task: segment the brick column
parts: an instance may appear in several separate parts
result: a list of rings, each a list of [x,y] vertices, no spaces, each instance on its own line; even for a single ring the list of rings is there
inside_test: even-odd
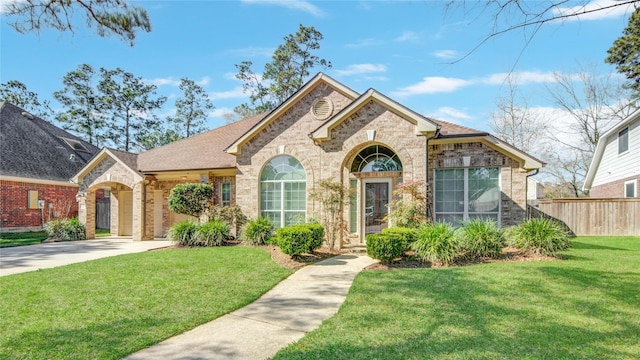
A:
[[[134,241],[139,241],[144,239],[143,227],[145,219],[145,215],[143,212],[145,207],[143,201],[144,203],[144,194],[145,188],[143,184],[139,183],[134,185],[133,190],[132,228],[132,237]]]
[[[96,213],[96,209],[95,190],[91,191],[92,190],[86,192],[85,198],[85,202],[84,215],[85,213],[84,223],[86,231],[86,239],[95,239],[95,227],[96,223],[95,221]]]

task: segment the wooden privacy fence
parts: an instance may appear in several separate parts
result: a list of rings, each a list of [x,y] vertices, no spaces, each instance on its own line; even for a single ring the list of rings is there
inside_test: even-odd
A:
[[[579,199],[561,199],[539,200],[530,213],[531,217],[543,216],[556,219],[562,222],[577,236],[640,236],[640,198],[611,198],[601,199],[581,198]]]

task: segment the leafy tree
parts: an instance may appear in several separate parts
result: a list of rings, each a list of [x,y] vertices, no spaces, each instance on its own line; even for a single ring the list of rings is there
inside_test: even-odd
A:
[[[210,184],[188,183],[175,185],[171,190],[168,201],[168,205],[170,210],[175,213],[193,216],[199,218],[208,208],[213,196],[213,188]]]
[[[407,181],[397,186],[393,193],[394,197],[392,202],[391,211],[388,215],[394,227],[417,228],[429,222],[427,215],[427,199],[425,185],[422,181]]]
[[[208,116],[207,111],[215,108],[209,99],[208,95],[204,89],[193,81],[187,78],[182,78],[179,87],[183,91],[184,96],[176,100],[175,104],[176,108],[176,115],[172,117],[167,117],[167,121],[174,125],[174,131],[179,137],[187,138],[191,136],[205,131],[204,123]]]
[[[73,21],[77,13],[83,13],[87,27],[95,26],[97,34],[102,37],[115,35],[133,45],[137,31],[142,30],[148,32],[152,31],[147,12],[142,8],[128,4],[127,0],[21,0],[11,2],[5,5],[5,15],[16,19],[8,24],[20,33],[26,33],[34,31],[38,33],[43,28],[52,28],[62,32],[67,31],[74,33],[77,26]]]
[[[243,104],[233,110],[244,115],[251,115],[270,110],[284,101],[302,86],[306,77],[308,77],[311,69],[318,65],[327,68],[331,67],[332,63],[313,54],[319,49],[323,35],[313,27],[306,27],[299,24],[299,31],[294,35],[287,35],[284,39],[284,43],[277,48],[270,63],[265,64],[263,76],[259,76],[251,69],[252,61],[244,61],[237,65],[238,73],[235,77],[243,82],[243,90],[250,93],[250,104]]]
[[[151,125],[151,127],[147,129],[143,132],[139,134],[138,145],[142,150],[150,150],[174,142],[183,138],[183,137],[174,130],[165,128],[161,123],[158,122]]]
[[[157,86],[145,84],[141,78],[119,68],[108,70],[100,68],[101,79],[98,84],[98,89],[101,93],[101,109],[107,118],[111,127],[108,137],[119,149],[126,151],[143,148],[141,141],[147,129],[153,128],[157,123],[157,118],[153,111],[161,108],[167,97],[155,97]]]
[[[95,83],[95,71],[93,67],[87,64],[80,64],[77,69],[69,72],[63,78],[64,89],[54,92],[53,97],[67,109],[58,113],[56,118],[63,126],[67,130],[73,131],[78,135],[93,145],[100,146],[105,140],[105,129],[106,125],[104,119],[100,113],[100,95],[96,92]]]
[[[640,7],[637,7],[629,19],[628,25],[624,31],[624,35],[615,41],[613,45],[608,51],[609,56],[604,60],[608,63],[615,65],[618,72],[626,76],[628,82],[626,86],[632,90],[635,98],[640,97]]]
[[[11,80],[7,82],[0,84],[0,101],[5,101],[13,104],[45,120],[49,121],[49,117],[53,117],[53,112],[48,101],[40,101],[38,97],[37,93],[28,90],[25,84],[16,80]]]

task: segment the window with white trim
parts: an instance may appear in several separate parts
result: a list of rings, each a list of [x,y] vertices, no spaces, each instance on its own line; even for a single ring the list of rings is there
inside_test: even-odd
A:
[[[500,192],[500,168],[458,168],[454,169],[435,169],[434,197],[435,205],[435,217],[436,221],[449,223],[457,226],[463,221],[471,219],[481,219],[492,220],[499,223],[501,190]]]
[[[624,152],[628,151],[629,143],[628,144],[629,139],[628,138],[629,132],[629,128],[627,127],[619,132],[618,135],[618,154],[624,153]]]
[[[626,198],[633,198],[637,197],[637,180],[633,179],[635,180],[626,181],[624,184],[624,193]]]
[[[221,203],[223,207],[227,207],[231,205],[231,190],[230,183],[222,183],[221,188]]]
[[[276,228],[288,226],[294,224],[306,222],[306,174],[304,168],[298,160],[290,156],[279,156],[274,158],[266,164],[261,173],[260,180],[260,215],[270,219]]]

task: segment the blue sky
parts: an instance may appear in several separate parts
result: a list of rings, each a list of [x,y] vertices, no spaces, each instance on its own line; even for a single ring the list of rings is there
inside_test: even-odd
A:
[[[489,40],[465,58],[460,60],[489,34],[494,23],[492,18],[476,9],[444,11],[445,1],[282,1],[278,0],[204,1],[141,1],[132,3],[147,8],[152,24],[152,32],[139,34],[133,47],[116,38],[101,38],[87,29],[80,29],[74,34],[45,30],[38,34],[19,35],[7,25],[7,18],[3,15],[0,31],[0,83],[18,79],[43,99],[50,99],[54,107],[60,106],[52,99],[52,92],[62,89],[62,77],[82,63],[111,69],[120,67],[158,86],[158,92],[169,98],[160,116],[171,114],[176,96],[181,95],[177,86],[180,78],[187,77],[204,86],[216,108],[208,119],[208,127],[213,128],[226,123],[222,115],[248,99],[235,75],[235,65],[246,59],[254,63],[253,71],[260,73],[286,35],[295,33],[300,25],[313,26],[325,36],[317,55],[332,62],[333,68],[322,71],[360,93],[373,88],[424,115],[488,131],[488,121],[496,107],[496,99],[505,94],[505,76],[510,70],[518,74],[520,90],[531,107],[549,108],[553,105],[544,88],[553,82],[552,72],[571,74],[579,69],[578,64],[596,64],[602,73],[616,71],[612,66],[604,64],[607,50],[622,33],[632,9],[620,7],[615,11],[602,11],[593,16],[545,24],[525,47],[530,31],[516,30]],[[606,0],[594,5],[613,2]]]

